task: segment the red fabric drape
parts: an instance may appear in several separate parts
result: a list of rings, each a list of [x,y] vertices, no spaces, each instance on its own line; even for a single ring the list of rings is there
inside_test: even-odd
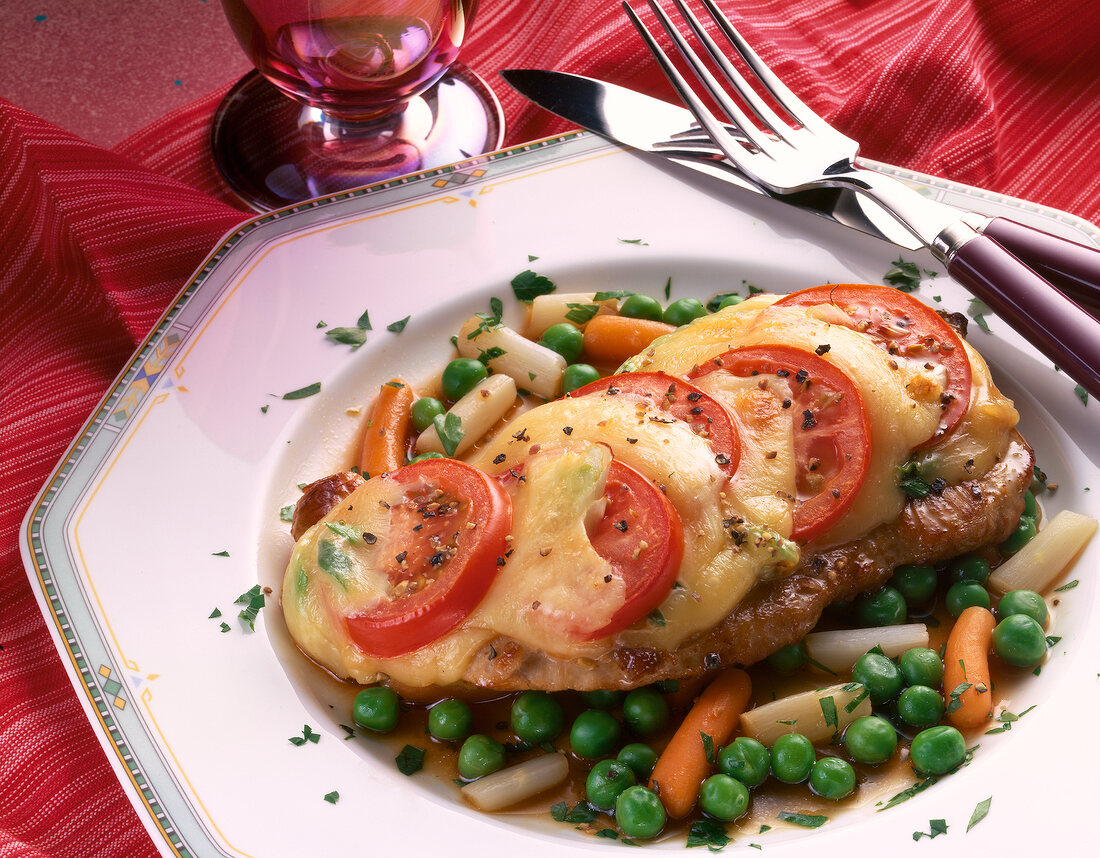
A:
[[[156,854],[97,743],[55,652],[19,559],[19,524],[35,493],[135,347],[220,236],[248,215],[228,202],[207,155],[209,119],[225,88],[165,117],[108,152],[88,144],[4,101],[0,105],[0,525],[0,858],[142,858]],[[1095,221],[1100,215],[1100,78],[1094,73],[1100,50],[1100,12],[1085,0],[725,0],[730,16],[765,59],[809,104],[861,143],[866,156],[1044,203]],[[485,0],[462,60],[491,81],[502,67],[544,67],[584,73],[669,97],[668,88],[615,3],[604,0]],[[567,130],[567,126],[494,82],[508,119],[508,145]]]

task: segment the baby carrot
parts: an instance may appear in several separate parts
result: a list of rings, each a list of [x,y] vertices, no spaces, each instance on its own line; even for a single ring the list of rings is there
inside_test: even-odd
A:
[[[607,314],[595,316],[585,324],[583,339],[583,349],[589,360],[600,365],[618,365],[647,348],[657,338],[674,330],[674,326],[657,321]]]
[[[728,742],[751,695],[751,681],[747,673],[738,669],[728,669],[716,677],[704,690],[684,719],[659,757],[650,779],[650,786],[659,796],[670,817],[684,818],[696,802],[700,786],[711,772],[714,758],[722,746]],[[708,760],[708,743],[711,752]],[[703,737],[709,737],[709,744]]]
[[[394,470],[404,464],[410,418],[410,407],[415,397],[411,387],[400,379],[394,379],[383,384],[370,410],[361,446],[358,466],[364,476],[368,477]]]
[[[956,620],[947,640],[944,655],[944,669],[943,686],[949,719],[954,726],[965,729],[978,726],[992,716],[993,698],[988,655],[995,623],[994,616],[989,610],[979,606],[972,606],[965,609]]]

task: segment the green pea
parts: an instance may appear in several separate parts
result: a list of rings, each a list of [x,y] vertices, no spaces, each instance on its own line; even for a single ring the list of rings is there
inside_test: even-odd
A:
[[[744,815],[748,808],[749,800],[749,791],[742,782],[725,774],[719,773],[706,778],[699,789],[699,804],[704,813],[721,821],[733,821]]]
[[[651,296],[639,294],[634,294],[626,297],[619,309],[619,315],[631,318],[661,321],[663,313],[661,304]]]
[[[758,787],[768,776],[771,766],[771,754],[767,748],[757,740],[746,736],[740,736],[720,751],[717,762],[719,771],[737,779],[750,788]]]
[[[911,726],[923,728],[938,724],[943,717],[945,710],[945,704],[942,696],[936,689],[923,685],[912,685],[904,690],[899,697],[897,703],[897,712],[902,721]]]
[[[663,695],[653,688],[639,688],[628,693],[623,703],[623,716],[625,724],[641,736],[650,736],[660,731],[669,723],[669,707]]]
[[[600,376],[599,371],[594,367],[587,364],[575,363],[566,367],[562,379],[562,390],[563,394],[580,388],[592,382],[599,380]]]
[[[417,455],[408,460],[408,464],[413,464],[422,461],[432,459],[442,459],[447,457],[442,454],[434,451],[428,451]]]
[[[430,397],[423,397],[414,401],[410,408],[410,417],[416,431],[422,432],[432,425],[435,417],[445,413],[445,406],[437,399]]]
[[[867,653],[858,659],[852,669],[852,679],[865,686],[873,704],[881,704],[893,699],[899,694],[903,686],[903,678],[897,665],[890,659],[880,653]]]
[[[901,593],[907,604],[922,605],[929,603],[934,596],[937,582],[937,574],[934,566],[906,564],[895,568],[890,584]]]
[[[652,772],[657,760],[657,753],[653,748],[643,743],[630,743],[622,748],[615,759],[627,765],[632,769],[639,780],[646,780]]]
[[[626,764],[615,760],[606,759],[596,763],[586,779],[586,797],[590,803],[603,810],[610,810],[614,807],[616,799],[626,789],[637,784],[635,772]]]
[[[539,344],[559,354],[569,363],[576,362],[583,350],[583,334],[579,328],[567,322],[563,322],[551,326],[544,331],[540,340]]]
[[[456,358],[448,363],[442,373],[441,384],[444,395],[449,399],[453,401],[457,400],[473,389],[476,385],[487,377],[488,371],[485,365],[478,360],[470,358]]]
[[[814,793],[829,800],[838,801],[846,797],[854,791],[856,783],[856,777],[854,769],[847,761],[837,757],[823,757],[815,762],[811,771],[809,781],[811,789]]]
[[[953,583],[961,581],[974,581],[984,585],[990,574],[990,565],[984,558],[974,555],[967,555],[954,560],[948,568],[949,580]]]
[[[744,301],[744,298],[736,294],[731,294],[722,298],[717,307],[717,310],[721,310],[741,303]]]
[[[465,740],[460,749],[457,763],[459,774],[466,779],[474,779],[490,774],[503,768],[505,761],[505,751],[501,744],[488,736],[481,734],[474,734]]]
[[[1036,498],[1034,494],[1031,490],[1026,490],[1024,497],[1024,504],[1023,515],[1037,520],[1038,512],[1038,507]]]
[[[792,674],[796,671],[805,663],[806,657],[805,649],[802,643],[785,646],[768,656],[766,660],[768,667],[778,673],[784,675]]]
[[[958,617],[967,607],[978,606],[989,609],[991,601],[988,591],[977,581],[962,580],[950,586],[945,597],[945,605],[951,616]]]
[[[524,741],[535,743],[551,741],[560,734],[564,726],[564,715],[560,703],[548,693],[540,691],[525,691],[513,701],[510,714],[511,726],[517,737]]]
[[[858,621],[864,627],[882,627],[904,623],[907,616],[907,606],[904,596],[894,587],[888,585],[872,593],[860,595],[854,603],[854,607]]]
[[[624,790],[615,801],[615,816],[619,827],[623,834],[630,838],[639,839],[647,839],[655,836],[663,829],[666,819],[665,811],[658,796],[652,791],[643,786],[635,785]]]
[[[914,647],[903,653],[899,661],[899,668],[907,685],[920,685],[937,688],[941,685],[944,671],[943,661],[936,650],[924,647]]]
[[[1021,614],[1029,616],[1041,625],[1045,627],[1049,616],[1047,605],[1041,595],[1034,591],[1028,590],[1014,590],[1007,593],[1001,598],[996,611],[998,619],[1002,620],[1012,615]]]
[[[927,776],[942,775],[956,768],[964,762],[966,755],[966,745],[963,736],[956,728],[946,725],[939,725],[921,731],[913,738],[910,748],[910,759],[915,769],[920,773]]]
[[[588,707],[596,709],[611,709],[618,705],[624,696],[622,691],[615,690],[595,690],[591,691],[581,692],[581,698]]]
[[[1012,556],[1024,547],[1037,533],[1037,523],[1034,517],[1023,515],[1020,520],[1015,531],[999,546],[1000,553],[1005,556]]]
[[[845,731],[843,741],[850,757],[857,762],[873,765],[884,762],[893,755],[897,744],[897,734],[890,722],[881,717],[872,715],[861,717],[849,725]]]
[[[570,742],[573,750],[578,756],[590,759],[596,759],[609,755],[618,743],[621,735],[621,728],[618,721],[605,710],[588,709],[577,716],[570,730]]]
[[[1042,659],[1047,649],[1046,637],[1042,626],[1032,617],[1022,614],[1014,614],[1000,621],[994,629],[992,641],[994,651],[1001,660],[1018,667],[1031,667]]]
[[[353,720],[360,726],[376,732],[388,732],[396,727],[399,714],[399,697],[391,688],[380,686],[361,689],[353,700]]]
[[[455,699],[449,699],[440,702],[431,707],[428,713],[428,723],[429,733],[434,737],[441,740],[455,740],[460,739],[468,735],[472,728],[473,717],[470,709],[463,701]]]
[[[816,753],[812,742],[804,735],[797,733],[787,733],[778,737],[773,744],[771,751],[771,770],[777,779],[788,784],[801,783],[808,778],[815,761]]]
[[[704,304],[697,299],[688,297],[679,299],[668,305],[663,312],[662,319],[665,323],[679,327],[707,314]]]

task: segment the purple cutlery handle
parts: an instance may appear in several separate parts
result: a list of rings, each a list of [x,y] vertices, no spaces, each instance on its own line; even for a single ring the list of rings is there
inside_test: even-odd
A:
[[[1032,228],[1006,218],[999,217],[991,219],[981,232],[996,241],[1096,315],[1100,310],[1100,250]]]
[[[948,272],[1091,394],[1100,398],[1100,322],[1045,280],[986,233],[966,242],[954,255],[948,265]]]

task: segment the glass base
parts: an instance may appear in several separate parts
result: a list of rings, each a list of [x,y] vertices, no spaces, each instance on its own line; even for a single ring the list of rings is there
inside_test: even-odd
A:
[[[267,211],[317,197],[383,181],[417,171],[443,166],[500,148],[505,126],[499,103],[485,82],[463,65],[455,62],[438,84],[406,103],[403,109],[374,120],[355,122],[335,120],[315,108],[304,107],[254,71],[242,78],[227,95],[214,115],[211,141],[215,162],[225,182],[236,196],[255,211]]]

